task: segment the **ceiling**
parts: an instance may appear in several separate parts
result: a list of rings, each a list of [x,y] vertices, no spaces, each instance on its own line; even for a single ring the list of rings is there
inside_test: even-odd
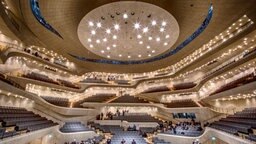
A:
[[[127,24],[120,24],[120,31],[126,28],[127,35],[120,34],[116,35],[121,46],[132,46],[130,53],[131,58],[128,58],[128,52],[122,48],[111,52],[109,57],[105,52],[107,49],[106,45],[97,46],[97,50],[91,50],[88,42],[92,29],[88,25],[88,19],[95,20],[97,15],[107,15],[99,9],[104,9],[105,11],[114,12],[115,10],[110,8],[112,2],[122,3],[120,1],[112,0],[39,0],[41,12],[47,22],[58,31],[63,38],[62,39],[41,25],[35,18],[31,11],[30,7],[29,0],[20,0],[18,4],[10,4],[14,7],[16,15],[22,20],[39,40],[46,45],[47,48],[67,57],[71,61],[75,62],[78,68],[79,72],[98,71],[124,73],[145,72],[154,70],[171,65],[190,54],[197,49],[220,33],[241,17],[246,14],[252,21],[256,22],[256,0],[247,0],[246,3],[242,0],[231,0],[227,1],[211,0],[143,0],[139,2],[131,2],[134,3],[140,3],[145,2],[148,6],[142,6],[145,11],[149,12],[151,7],[157,7],[151,12],[156,12],[156,17],[157,21],[161,21],[166,18],[167,23],[165,31],[171,36],[167,46],[154,46],[157,44],[152,44],[152,47],[156,47],[154,53],[151,51],[151,57],[161,54],[169,49],[173,49],[185,40],[201,25],[207,14],[211,2],[213,5],[213,16],[211,22],[204,32],[183,49],[174,55],[164,59],[145,64],[125,65],[98,64],[96,63],[80,61],[68,55],[69,53],[84,57],[96,59],[109,59],[128,60],[132,59],[137,60],[149,58],[147,48],[139,43],[137,33],[132,32],[132,24],[125,26]],[[115,9],[120,9],[121,11],[128,10],[140,11],[140,7],[128,8],[121,5],[115,5]],[[141,23],[150,24],[150,20],[143,20],[144,14],[138,15],[142,19]],[[133,35],[133,42],[125,42],[128,35]],[[6,0],[10,3],[17,3],[17,0]],[[108,25],[112,22],[102,22],[102,26]],[[123,23],[123,17],[120,17],[117,22]],[[158,35],[157,27],[152,35]],[[135,21],[130,15],[127,19]],[[144,37],[143,45],[148,37]],[[167,26],[173,23],[174,27]],[[112,35],[111,43],[113,43],[114,40]],[[99,39],[105,39],[99,35]],[[104,53],[101,52],[105,47]],[[94,43],[97,43],[97,37]],[[124,3],[132,3],[127,1]],[[79,27],[82,23],[83,27]],[[122,57],[118,57],[121,53]],[[83,19],[86,22],[83,24]]]

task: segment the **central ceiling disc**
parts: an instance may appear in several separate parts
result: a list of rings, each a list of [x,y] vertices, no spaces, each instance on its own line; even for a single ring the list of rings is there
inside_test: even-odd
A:
[[[110,59],[123,60],[127,61],[132,60],[141,60],[150,58],[160,54],[171,48],[177,40],[179,35],[179,26],[176,20],[170,13],[163,9],[157,6],[148,3],[133,1],[124,1],[122,2],[116,2],[104,5],[97,8],[93,10],[83,17],[79,24],[78,29],[78,35],[79,39],[85,48],[99,56]]]

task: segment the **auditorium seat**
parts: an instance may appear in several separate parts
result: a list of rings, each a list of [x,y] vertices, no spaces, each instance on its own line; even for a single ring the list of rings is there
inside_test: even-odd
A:
[[[153,140],[154,144],[172,144],[170,142],[166,142],[163,140],[156,137],[153,137]]]
[[[173,87],[174,90],[181,90],[188,89],[192,88],[196,86],[196,83],[192,82],[188,82],[190,83],[184,83],[174,84]]]

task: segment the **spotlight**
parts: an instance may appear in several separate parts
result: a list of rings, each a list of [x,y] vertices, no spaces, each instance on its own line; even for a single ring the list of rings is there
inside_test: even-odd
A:
[[[156,21],[154,20],[151,22],[152,26],[155,26],[156,25]]]
[[[123,14],[123,18],[126,19],[128,18],[128,16],[125,12],[125,14]]]
[[[95,29],[94,31],[93,29],[91,32],[92,35],[95,35],[96,33]]]
[[[97,23],[97,27],[100,28],[102,26],[101,23]]]
[[[106,33],[109,34],[111,33],[111,30],[110,29],[106,29]]]
[[[143,33],[147,33],[148,31],[148,27],[144,27],[146,28],[143,28]]]
[[[162,22],[162,26],[166,26],[167,23],[164,21]]]
[[[94,26],[94,23],[92,21],[89,21],[89,26],[92,26],[90,27]]]
[[[139,23],[135,23],[134,26],[135,29],[139,29],[140,28],[140,24]]]
[[[115,30],[119,30],[120,28],[121,27],[117,24],[114,25]]]

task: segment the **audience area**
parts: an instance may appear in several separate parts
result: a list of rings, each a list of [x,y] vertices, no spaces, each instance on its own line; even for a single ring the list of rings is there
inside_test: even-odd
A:
[[[256,108],[247,108],[243,110],[243,111],[235,113],[236,114],[228,116],[225,118],[223,118],[218,121],[214,122],[210,125],[210,127],[226,132],[234,135],[241,136],[253,141],[256,141],[256,136],[254,130],[255,132],[256,126]]]
[[[164,105],[168,108],[177,108],[192,107],[199,107],[199,105],[197,103],[190,99],[187,99],[183,100],[173,100],[169,103],[164,103]]]
[[[57,97],[45,96],[41,96],[41,98],[42,98],[46,101],[54,105],[59,106],[65,107],[69,107],[70,105],[69,99],[65,98]]]
[[[25,133],[42,129],[54,126],[58,125],[57,124],[47,119],[30,111],[28,111],[24,108],[14,107],[10,107],[0,106],[0,120],[1,124],[0,131],[0,139],[6,138]]]
[[[170,125],[166,128],[168,129],[164,131],[164,133],[169,134],[175,135],[188,136],[195,137],[200,136],[203,132],[203,128],[201,127],[201,123],[197,122],[196,122],[193,120],[190,121],[192,122],[181,122],[177,124],[168,124]]]
[[[77,89],[81,88],[80,87],[79,85],[71,83],[71,82],[64,80],[59,80],[61,79],[54,80],[45,75],[33,72],[30,73],[21,75],[23,76],[21,77],[23,77],[36,80],[49,83],[53,84],[67,87]]]
[[[114,100],[109,103],[147,103],[149,102],[143,99],[141,99],[138,97],[133,96],[129,95],[125,95],[121,96]]]
[[[170,91],[170,89],[166,86],[158,86],[156,87],[152,87],[143,91],[142,93],[148,93],[161,92]]]

